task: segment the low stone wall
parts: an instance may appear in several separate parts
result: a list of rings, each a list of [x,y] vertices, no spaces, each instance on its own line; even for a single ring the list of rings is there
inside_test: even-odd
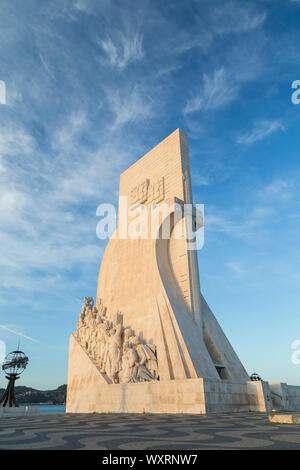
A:
[[[288,387],[286,383],[269,383],[273,408],[273,410],[289,409],[290,405],[289,404],[289,400]]]
[[[105,413],[188,413],[195,414],[254,411],[267,412],[270,408],[264,394],[264,388],[262,383],[239,383],[235,382],[197,379],[184,379],[167,381],[121,384],[95,384],[93,380],[89,383],[95,386],[80,388],[83,382],[78,382],[79,388],[75,389],[70,386],[67,398],[67,412],[80,413],[92,412]]]
[[[187,385],[186,380],[181,380],[151,383],[106,384],[91,391],[88,398],[82,401],[82,394],[78,395],[77,399],[68,399],[66,411],[78,413],[82,412],[115,413],[194,413],[201,414],[205,413],[205,405],[202,379],[191,379]]]
[[[287,385],[288,390],[289,404],[289,408],[292,410],[300,410],[300,386]]]
[[[249,411],[263,412],[267,412],[271,411],[273,406],[272,401],[271,394],[268,382],[260,381],[248,381],[247,384],[247,391],[249,399]]]
[[[284,383],[270,383],[269,386],[270,388],[273,407],[274,410],[300,410],[300,386],[295,386]]]
[[[206,413],[238,412],[254,411],[259,412],[267,412],[272,409],[272,405],[269,388],[267,382],[234,382],[227,380],[221,381],[205,379],[204,382]]]
[[[238,383],[236,382],[205,379],[204,384],[206,411],[208,413],[237,412],[249,411],[249,399],[247,391],[247,383]]]

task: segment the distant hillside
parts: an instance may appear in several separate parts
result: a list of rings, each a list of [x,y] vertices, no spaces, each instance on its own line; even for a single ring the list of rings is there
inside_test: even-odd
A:
[[[28,387],[24,386],[15,386],[15,393],[16,399],[19,404],[46,404],[56,404],[54,405],[64,404],[66,400],[66,396],[67,384],[59,386],[56,390],[39,391],[33,388]],[[5,389],[1,388],[0,391],[0,397],[4,394]]]

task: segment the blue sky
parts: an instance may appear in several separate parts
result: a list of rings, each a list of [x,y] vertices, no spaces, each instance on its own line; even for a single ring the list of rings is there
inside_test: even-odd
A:
[[[300,0],[217,1],[169,0],[134,1],[94,0],[1,0],[0,59],[0,79],[6,83],[6,105],[0,105],[0,336],[9,351],[16,348],[19,336],[6,329],[21,333],[21,348],[30,356],[31,362],[20,383],[43,389],[53,388],[66,382],[69,335],[74,331],[83,296],[95,296],[99,266],[106,243],[96,238],[96,207],[103,202],[117,203],[119,174],[179,126],[186,131],[189,139],[194,202],[205,204],[205,246],[198,252],[202,291],[247,370],[259,372],[266,381],[284,381],[300,385],[300,366],[291,362],[292,342],[300,338],[300,249],[299,245],[300,211],[299,154],[300,106],[292,104],[292,82],[300,78]],[[2,373],[0,387],[6,382]]]

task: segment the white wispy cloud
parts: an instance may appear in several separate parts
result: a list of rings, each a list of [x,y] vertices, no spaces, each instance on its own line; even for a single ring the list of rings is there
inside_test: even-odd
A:
[[[2,329],[14,334],[15,335],[22,337],[29,340],[33,342],[39,343],[39,341],[33,338],[22,333],[12,329],[11,327],[10,329],[10,325],[0,325],[0,329]]]
[[[0,156],[6,156],[29,155],[33,153],[35,144],[34,139],[25,129],[20,126],[15,125],[11,126],[5,125],[0,129]]]
[[[281,201],[287,201],[292,199],[295,195],[295,183],[291,179],[277,178],[263,188],[258,191],[258,197],[263,200],[268,201],[276,202]]]
[[[175,37],[171,39],[171,52],[176,55],[180,55],[184,54],[193,49],[198,48],[202,51],[208,50],[212,44],[214,37],[213,31],[203,27],[200,23],[196,31],[191,32],[183,31],[178,31]]]
[[[239,277],[244,276],[247,272],[247,271],[241,263],[236,261],[230,261],[225,263],[226,267],[228,267],[233,273]]]
[[[197,112],[215,112],[228,106],[238,99],[242,99],[241,96],[244,86],[251,81],[257,80],[264,68],[263,49],[259,36],[253,39],[251,44],[246,41],[242,41],[238,44],[233,45],[223,54],[222,58],[217,61],[219,65],[211,72],[203,74],[197,91],[193,91],[184,108],[184,112],[187,116]]]
[[[144,56],[143,43],[143,35],[136,32],[130,35],[129,36],[121,32],[113,39],[110,37],[99,41],[100,44],[108,59],[110,64],[122,70],[122,69],[126,68],[129,63],[141,60]]]
[[[176,54],[183,54],[195,48],[199,48],[204,52],[210,52],[215,40],[228,34],[238,34],[250,32],[263,26],[267,15],[265,11],[259,10],[249,4],[243,3],[239,3],[235,1],[230,1],[215,5],[210,1],[208,6],[199,4],[194,6],[195,23],[190,25],[189,33],[187,30],[177,30],[175,38],[171,38],[172,51]],[[206,9],[204,17],[202,9]]]
[[[257,244],[262,244],[272,236],[272,230],[275,225],[279,224],[286,215],[286,208],[287,204],[292,204],[296,199],[299,192],[299,188],[294,180],[290,178],[274,178],[273,180],[258,189],[255,187],[249,193],[247,200],[247,204],[238,204],[232,207],[231,210],[221,210],[216,207],[206,207],[205,224],[205,228],[208,233],[221,233],[233,239],[238,239]],[[230,267],[234,270],[234,264]]]
[[[207,30],[207,45],[202,51],[210,70],[203,73],[197,86],[191,87],[190,96],[184,107],[184,114],[194,119],[193,112],[212,113],[227,107],[236,100],[241,98],[243,87],[249,82],[258,78],[265,66],[265,54],[264,47],[266,40],[263,30],[266,15],[265,11],[245,3],[231,1],[222,4],[214,5],[208,9],[205,25],[201,26]],[[235,35],[236,40],[229,43],[230,47],[224,47],[225,41],[224,35]],[[202,19],[199,14],[198,23],[202,24]],[[218,53],[222,47],[222,54]]]
[[[184,111],[187,114],[199,111],[211,111],[229,104],[236,96],[238,92],[238,88],[237,84],[234,84],[231,76],[223,66],[210,75],[204,74],[203,77],[203,85],[201,93],[198,94],[187,102]]]
[[[232,211],[221,211],[216,208],[210,208],[210,211],[206,210],[205,223],[206,230],[210,232],[221,233],[225,234],[230,237],[256,243],[264,241],[265,237],[265,228],[269,226],[269,222],[276,216],[276,210],[274,207],[266,205],[262,205],[258,198],[253,195],[253,207],[249,210],[247,210],[243,207],[236,207],[232,208]]]
[[[250,145],[258,141],[262,140],[268,136],[278,131],[278,130],[285,131],[284,125],[278,120],[273,120],[269,121],[264,120],[255,122],[254,127],[250,132],[245,134],[238,137],[237,141],[239,144]]]
[[[41,53],[39,55],[41,62],[45,69],[48,74],[52,77],[53,77],[53,74],[49,66],[45,60]]]
[[[256,9],[255,5],[233,1],[229,1],[213,8],[212,12],[213,22],[212,22],[214,31],[219,34],[234,33],[245,32],[253,30],[262,26],[266,18],[266,12],[261,10]]]
[[[84,126],[87,124],[86,113],[81,109],[71,112],[71,114],[61,127],[55,130],[52,140],[53,147],[57,149],[61,149],[65,152],[67,147],[74,145],[76,139],[80,133],[84,131]]]
[[[76,9],[85,13],[91,14],[92,13],[92,9],[88,7],[86,0],[85,1],[79,0],[75,0],[74,4],[73,2],[73,7]]]
[[[129,122],[133,122],[139,120],[144,120],[148,118],[152,115],[152,108],[153,100],[147,89],[141,87],[135,86],[132,90],[124,93],[117,91],[108,95],[108,102],[110,110],[112,111],[115,117],[112,127],[114,130]]]

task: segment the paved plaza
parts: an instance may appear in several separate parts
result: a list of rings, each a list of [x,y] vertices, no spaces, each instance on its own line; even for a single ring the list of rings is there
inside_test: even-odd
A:
[[[249,413],[233,413],[235,414],[206,415],[102,414],[52,414],[33,417],[9,418],[0,419],[0,449],[38,449],[85,450],[124,450],[153,449],[157,450],[234,449],[263,449],[267,450],[282,449],[300,449],[300,425],[294,425],[269,423],[267,414]]]

